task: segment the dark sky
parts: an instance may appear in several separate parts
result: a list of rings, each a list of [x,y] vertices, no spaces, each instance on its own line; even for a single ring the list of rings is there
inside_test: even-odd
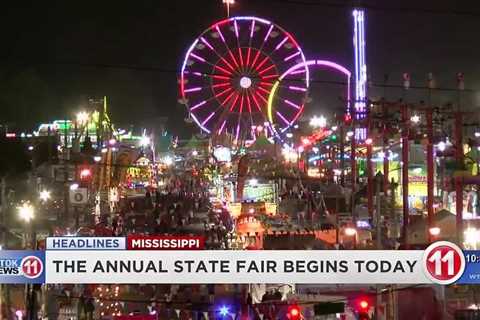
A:
[[[2,43],[0,53],[0,121],[12,121],[25,125],[61,118],[80,110],[87,97],[108,95],[113,119],[122,124],[140,124],[158,117],[169,117],[169,127],[176,133],[182,133],[187,125],[182,121],[186,114],[184,107],[177,103],[177,70],[190,43],[208,26],[226,15],[220,0],[146,1],[43,1],[31,2],[9,1],[8,7],[4,7],[0,19],[0,34]],[[372,82],[383,82],[384,74],[389,74],[389,84],[401,84],[402,72],[411,72],[412,84],[424,86],[427,72],[433,72],[438,87],[455,88],[457,71],[464,71],[467,88],[480,89],[480,47],[479,42],[480,8],[471,6],[472,1],[445,1],[446,6],[437,1],[363,1],[370,8],[367,12],[367,61]],[[273,21],[292,33],[302,46],[307,57],[333,60],[351,68],[353,63],[352,52],[351,7],[345,1],[303,0],[237,0],[232,12],[237,15],[256,15]],[[341,89],[336,85],[313,84],[314,98],[307,113],[322,113],[339,103],[337,97]],[[480,106],[478,93],[464,93],[464,103],[473,107]],[[433,100],[438,103],[456,99],[455,93],[434,93]],[[413,101],[425,98],[425,92],[412,90],[407,97]],[[386,95],[395,100],[401,96],[401,89],[388,89]],[[328,74],[314,71],[313,76],[317,80],[332,79]],[[383,89],[371,88],[372,97],[382,95]],[[106,66],[131,66],[124,68],[107,68]]]

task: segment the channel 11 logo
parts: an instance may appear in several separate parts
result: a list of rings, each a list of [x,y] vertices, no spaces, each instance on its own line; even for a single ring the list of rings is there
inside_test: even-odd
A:
[[[20,266],[21,269],[24,277],[31,279],[34,279],[38,277],[42,274],[43,268],[43,263],[41,259],[35,256],[27,256],[22,259]]]
[[[430,245],[425,251],[423,257],[423,266],[425,275],[434,283],[445,285],[451,284],[458,280],[462,275],[465,269],[465,257],[462,250],[456,245],[447,241],[439,241]]]

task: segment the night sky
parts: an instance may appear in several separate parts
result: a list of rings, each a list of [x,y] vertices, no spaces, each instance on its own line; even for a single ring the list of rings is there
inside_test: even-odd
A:
[[[139,125],[157,117],[169,117],[169,129],[178,134],[186,135],[185,108],[177,103],[177,74],[187,47],[208,26],[226,15],[220,0],[176,1],[45,1],[32,3],[12,1],[2,11],[0,34],[2,43],[0,54],[0,122],[14,122],[19,126],[31,126],[40,122],[62,118],[83,108],[88,97],[108,96],[114,121],[123,125],[132,124]],[[363,1],[369,8],[367,12],[367,60],[371,82],[384,83],[384,75],[388,74],[388,84],[402,85],[402,72],[411,72],[412,85],[426,86],[426,73],[433,72],[438,87],[456,88],[456,72],[463,71],[467,88],[480,90],[480,47],[479,42],[480,8],[464,1],[441,6],[438,1]],[[353,65],[351,8],[343,1],[283,0],[237,0],[231,12],[236,15],[254,15],[271,20],[291,32],[303,48],[307,58],[334,60],[352,69]],[[313,99],[306,114],[325,113],[342,105],[338,98],[343,89],[337,85],[315,83],[313,87]],[[478,93],[463,93],[462,103],[471,108],[480,106],[480,97]],[[434,92],[433,103],[442,103],[455,100],[457,96],[454,92]],[[425,90],[410,90],[406,99],[413,101],[427,98]],[[313,71],[314,80],[339,80],[325,72]],[[387,89],[385,93],[390,100],[402,97],[402,89]],[[373,98],[384,95],[383,89],[373,87],[369,90]]]

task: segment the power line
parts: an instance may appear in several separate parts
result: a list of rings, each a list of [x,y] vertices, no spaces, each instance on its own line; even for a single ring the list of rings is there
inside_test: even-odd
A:
[[[465,16],[477,18],[480,17],[480,12],[474,11],[474,12],[458,10],[445,10],[428,8],[399,6],[385,7],[384,6],[372,5],[364,3],[360,3],[359,5],[355,5],[352,1],[348,1],[341,3],[335,2],[330,2],[319,0],[314,1],[302,0],[269,0],[269,2],[273,2],[280,3],[296,5],[309,6],[327,7],[334,8],[347,8],[352,9],[356,7],[367,9],[371,11],[389,12],[400,13],[410,13],[436,15],[446,15]]]
[[[134,65],[124,64],[89,63],[74,61],[39,61],[37,62],[16,62],[21,65],[61,65],[92,68],[103,69],[114,69],[152,72],[156,72],[168,74],[174,74],[178,75],[180,73],[176,69],[157,66]],[[424,91],[429,90],[433,92],[437,92],[441,91],[446,92],[458,92],[459,88],[445,87],[439,87],[431,88],[427,86],[410,85],[409,90],[420,90]],[[348,86],[348,82],[343,81],[325,80],[315,79],[311,79],[309,83],[327,84],[343,86]],[[403,85],[399,84],[388,84],[377,82],[370,82],[369,87],[405,89]],[[462,92],[475,93],[480,93],[480,90],[470,89],[466,89],[460,91]],[[298,82],[304,81],[303,79],[289,79],[285,81]],[[206,76],[216,75],[206,73]]]

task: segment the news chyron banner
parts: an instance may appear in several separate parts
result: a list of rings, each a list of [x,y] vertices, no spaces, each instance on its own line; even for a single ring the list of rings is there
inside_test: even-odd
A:
[[[75,283],[79,284],[98,283],[134,284],[143,283],[173,284],[258,283],[337,284],[462,284],[480,284],[480,251],[463,251],[453,243],[441,241],[433,244],[425,250],[247,250],[240,251],[216,250],[204,250],[204,239],[200,237],[144,236],[133,236],[129,237],[55,237],[47,238],[45,251],[0,251],[0,279],[2,283]]]

